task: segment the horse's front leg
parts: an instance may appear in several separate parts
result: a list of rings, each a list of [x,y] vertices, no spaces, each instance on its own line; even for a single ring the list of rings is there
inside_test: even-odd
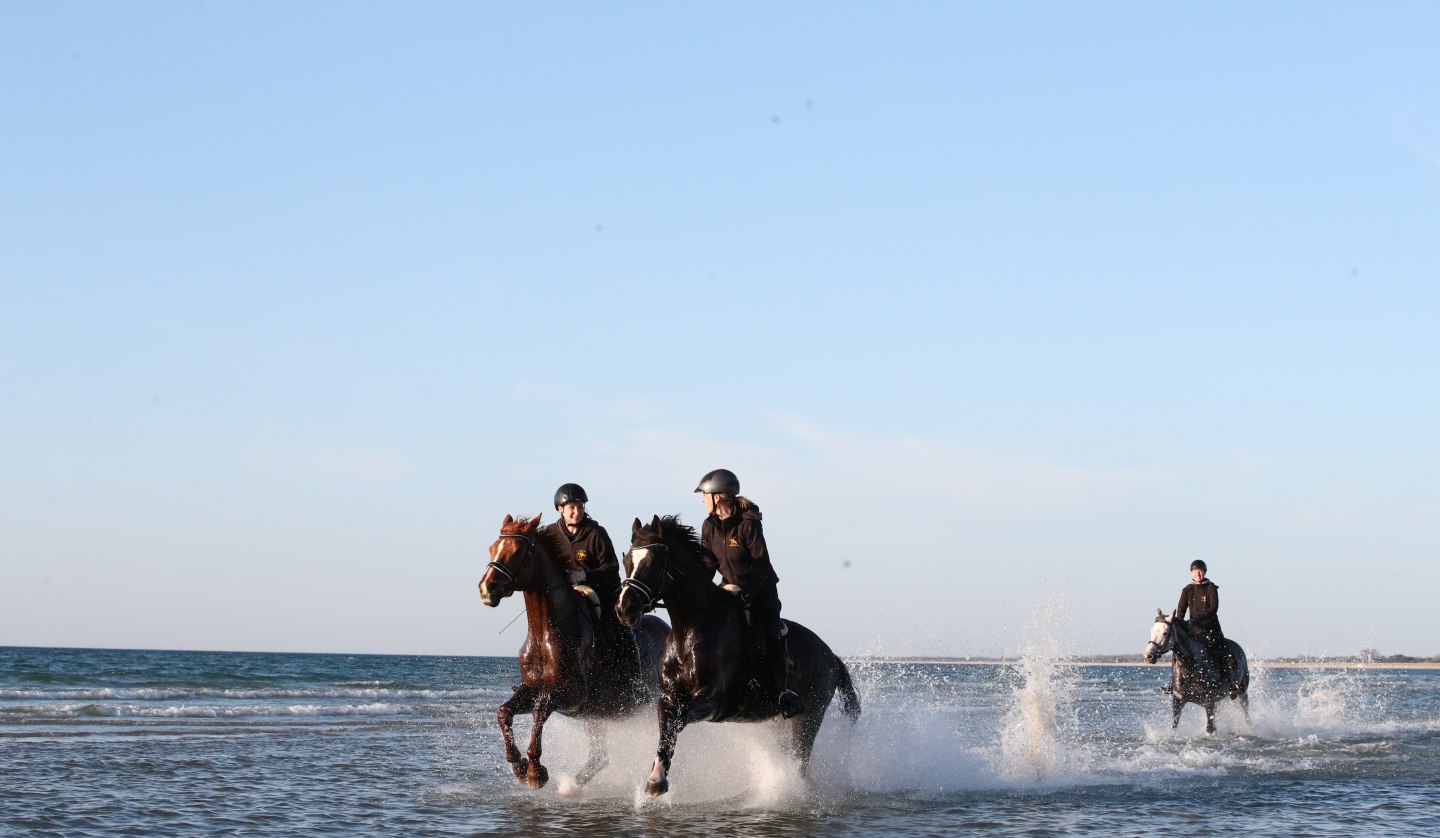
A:
[[[656,758],[646,785],[646,793],[651,796],[658,796],[667,792],[669,787],[668,775],[675,749],[678,734],[685,725],[685,709],[671,693],[664,693],[659,697],[658,710],[660,737]]]
[[[608,756],[605,739],[605,728],[600,722],[587,718],[583,724],[589,741],[589,755],[587,761],[575,778],[575,787],[580,787],[586,784],[608,764]]]
[[[541,763],[543,727],[552,712],[552,693],[546,692],[539,695],[534,705],[532,730],[528,753],[528,770],[523,780],[532,789],[542,788],[548,781],[548,771]]]
[[[1215,719],[1215,703],[1212,701],[1204,704],[1206,715],[1206,733],[1211,736],[1216,732]]]
[[[1177,695],[1172,696],[1172,732],[1177,730],[1184,704],[1184,699]]]
[[[519,781],[525,782],[529,762],[522,757],[515,745],[513,733],[513,716],[518,712],[528,712],[534,705],[536,693],[533,688],[522,686],[517,689],[510,699],[501,705],[497,711],[496,717],[497,723],[501,730],[505,748],[506,761],[511,764],[512,770]]]

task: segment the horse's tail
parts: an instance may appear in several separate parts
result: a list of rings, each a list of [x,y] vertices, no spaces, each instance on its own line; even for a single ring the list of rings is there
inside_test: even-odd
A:
[[[853,722],[857,721],[861,712],[860,700],[847,667],[843,660],[836,656],[835,660],[837,668],[837,686],[841,694],[842,712]]]

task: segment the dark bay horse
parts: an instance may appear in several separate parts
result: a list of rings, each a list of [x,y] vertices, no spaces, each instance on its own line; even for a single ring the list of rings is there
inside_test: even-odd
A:
[[[741,599],[712,582],[713,571],[704,563],[702,547],[693,529],[680,523],[677,516],[655,517],[648,526],[634,520],[631,546],[625,557],[627,575],[617,607],[622,623],[633,625],[662,599],[674,626],[665,643],[660,672],[659,724],[660,736],[656,760],[646,785],[647,795],[663,795],[669,788],[668,775],[678,735],[687,724],[697,721],[757,722],[780,716],[777,696],[751,687],[752,682],[767,683],[766,675],[750,650],[760,645],[759,627],[748,629]],[[800,760],[802,773],[806,770],[824,715],[836,691],[840,691],[843,712],[853,721],[860,715],[860,702],[846,665],[815,633],[788,619],[788,654],[794,665],[789,684],[801,696],[805,711],[791,719],[790,751]]]
[[[626,649],[616,648],[622,637],[606,642],[611,633],[599,631],[591,608],[570,586],[555,556],[562,555],[555,544],[542,544],[548,534],[538,533],[540,517],[516,519],[506,515],[498,539],[488,548],[491,560],[479,584],[482,601],[492,608],[516,590],[523,592],[526,605],[527,634],[518,656],[522,683],[496,713],[504,740],[506,756],[517,779],[535,789],[545,786],[549,772],[540,762],[543,725],[552,712],[582,719],[590,742],[589,758],[575,778],[576,787],[584,785],[608,763],[600,721],[628,716],[655,700],[658,692],[658,659],[669,627],[653,615],[632,628],[640,660]],[[533,725],[527,757],[522,757],[515,746],[511,720],[515,713],[533,712]]]
[[[1248,690],[1249,682],[1248,661],[1242,648],[1234,641],[1227,638],[1225,643],[1234,660],[1240,689],[1233,691],[1222,662],[1215,660],[1209,647],[1190,631],[1184,621],[1165,614],[1158,610],[1144,654],[1146,662],[1152,664],[1168,651],[1172,653],[1172,678],[1165,690],[1171,694],[1172,708],[1172,730],[1177,726],[1185,703],[1201,704],[1206,712],[1206,733],[1215,733],[1214,713],[1217,702],[1227,697],[1239,701],[1248,721]]]

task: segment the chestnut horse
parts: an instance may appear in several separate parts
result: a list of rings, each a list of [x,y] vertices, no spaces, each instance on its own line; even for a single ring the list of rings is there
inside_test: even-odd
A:
[[[1177,727],[1184,704],[1195,703],[1204,707],[1206,714],[1206,733],[1215,733],[1214,713],[1217,702],[1227,697],[1239,701],[1248,721],[1248,697],[1249,675],[1247,658],[1242,648],[1233,640],[1225,639],[1227,649],[1235,661],[1239,689],[1232,688],[1220,661],[1216,661],[1209,647],[1189,630],[1184,621],[1165,614],[1158,608],[1144,655],[1145,662],[1153,664],[1167,651],[1172,653],[1172,667],[1171,682],[1161,689],[1170,693],[1172,704],[1172,730]]]
[[[582,719],[590,742],[589,758],[574,780],[578,788],[590,780],[608,763],[600,721],[628,716],[654,700],[658,691],[658,658],[669,627],[653,615],[632,629],[637,651],[624,647],[625,630],[600,631],[589,604],[573,590],[555,557],[561,555],[557,544],[542,545],[547,535],[537,533],[541,517],[516,519],[506,515],[498,539],[488,548],[491,560],[479,584],[482,601],[492,608],[516,590],[524,593],[528,631],[519,656],[522,683],[496,713],[504,740],[506,757],[517,779],[535,790],[546,785],[549,771],[540,763],[543,725],[552,712]],[[534,712],[528,755],[522,758],[513,741],[512,718],[517,713]]]
[[[660,673],[659,748],[645,791],[654,797],[665,793],[678,734],[687,724],[697,721],[756,722],[780,716],[778,700],[771,690],[754,688],[768,680],[751,650],[760,645],[759,628],[746,629],[747,617],[740,598],[712,582],[713,570],[703,561],[703,550],[693,528],[681,524],[677,516],[655,517],[648,526],[634,520],[631,546],[625,557],[627,575],[617,607],[622,624],[633,625],[662,599],[674,626],[665,642]],[[790,748],[805,773],[823,718],[837,688],[840,692],[843,712],[853,721],[860,715],[860,702],[846,665],[815,633],[788,619],[788,654],[794,665],[789,684],[801,697],[805,711],[790,720]]]

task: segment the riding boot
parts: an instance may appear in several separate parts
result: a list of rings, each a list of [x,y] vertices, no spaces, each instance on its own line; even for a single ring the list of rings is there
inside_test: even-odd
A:
[[[767,665],[773,687],[777,695],[782,717],[787,719],[800,714],[804,709],[800,697],[789,685],[790,668],[787,641],[785,635],[771,639],[767,646]]]

